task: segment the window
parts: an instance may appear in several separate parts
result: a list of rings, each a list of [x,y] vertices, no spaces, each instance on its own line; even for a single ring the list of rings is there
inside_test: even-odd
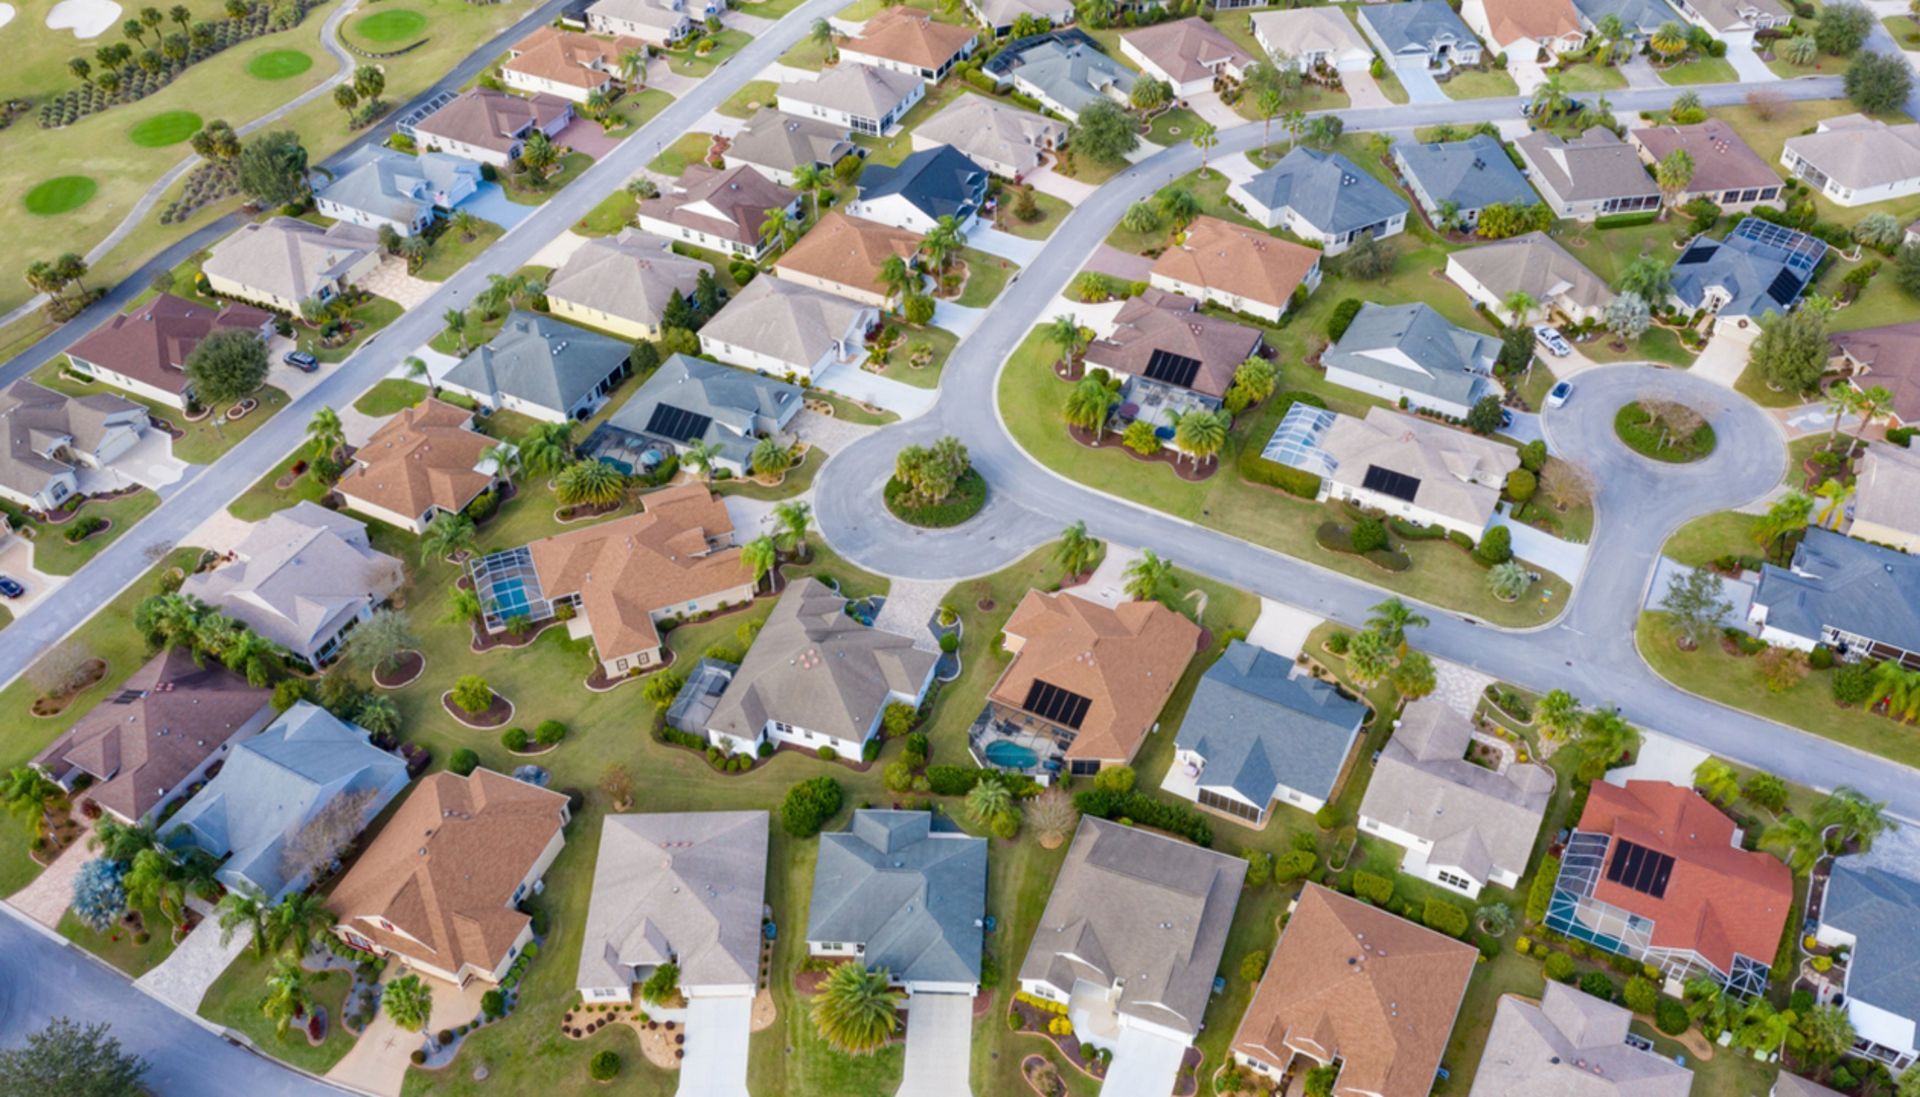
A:
[[[615,666],[616,670],[623,672],[629,669],[629,659],[623,657],[615,661]]]
[[[1070,760],[1070,774],[1077,776],[1089,776],[1097,773],[1101,765],[1098,760]]]
[[[1463,892],[1471,890],[1474,886],[1471,880],[1459,875],[1442,870],[1436,872],[1437,881],[1444,885]]]
[[[1260,822],[1264,813],[1261,809],[1253,807],[1235,799],[1223,796],[1208,789],[1198,790],[1197,802],[1203,806],[1256,823]]]

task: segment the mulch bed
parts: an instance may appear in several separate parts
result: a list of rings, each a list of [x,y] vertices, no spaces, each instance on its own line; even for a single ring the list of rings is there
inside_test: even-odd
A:
[[[1189,1046],[1185,1051],[1173,1093],[1174,1097],[1190,1097],[1197,1093],[1199,1072],[1204,1058],[1198,1048]]]
[[[392,690],[401,688],[418,679],[423,672],[426,662],[423,654],[417,651],[405,651],[398,658],[398,666],[389,674],[384,674],[377,668],[372,675],[372,680],[379,688]]]
[[[1063,365],[1060,360],[1056,358],[1053,364],[1053,371],[1056,377],[1066,382],[1078,382],[1085,373],[1084,361],[1076,361]]]
[[[1207,480],[1219,469],[1217,456],[1198,463],[1170,448],[1164,448],[1150,456],[1144,456],[1120,443],[1121,434],[1108,431],[1097,445],[1093,434],[1076,426],[1069,426],[1069,433],[1078,444],[1090,449],[1116,450],[1140,463],[1159,463],[1167,465],[1179,478],[1188,482],[1199,482]]]
[[[101,525],[76,539],[68,540],[69,544],[81,544],[96,537],[112,530],[116,524],[110,519],[105,519]]]
[[[464,726],[478,730],[489,730],[504,726],[511,718],[515,710],[513,704],[496,692],[492,694],[492,701],[487,710],[479,714],[469,714],[454,704],[450,692],[443,693],[441,700],[443,707],[453,718]]]
[[[84,664],[76,688],[56,697],[39,697],[31,704],[31,710],[36,717],[56,717],[69,706],[73,699],[105,678],[109,665],[103,660],[95,658]]]
[[[607,676],[603,664],[596,662],[593,670],[585,680],[584,685],[588,690],[599,693],[609,692],[625,684],[642,681],[654,673],[673,665],[676,660],[676,654],[671,648],[663,648],[664,658],[660,662],[650,665],[636,673],[613,677]]]
[[[840,755],[831,761],[835,764],[839,764],[857,772],[865,773],[872,769],[878,762],[868,762],[858,758],[849,759],[846,755]],[[791,752],[819,761],[816,750],[789,743],[776,744],[775,754]]]
[[[486,631],[480,618],[474,618],[470,622],[472,637],[471,650],[475,653],[482,653],[501,648],[518,648],[530,645],[547,629],[565,623],[556,618],[552,618],[529,629],[518,637],[509,632],[491,633]]]
[[[496,505],[494,511],[486,517],[475,522],[476,529],[484,528],[498,519],[505,504],[513,500],[519,493],[518,485],[511,481],[507,481],[504,486],[495,488],[496,496]]]
[[[1042,1055],[1034,1054],[1024,1058],[1021,1063],[1022,1074],[1030,1088],[1042,1097],[1064,1097],[1067,1092],[1064,1082],[1059,1076],[1056,1068]],[[1042,1070],[1046,1071],[1047,1084],[1043,1087],[1035,1078]]]
[[[592,506],[563,506],[554,510],[554,519],[563,524],[585,521],[604,516],[620,510],[623,504],[614,502],[613,504]]]
[[[174,426],[169,420],[162,418],[150,418],[150,425],[166,434],[172,439],[177,440],[185,436],[185,431]]]
[[[87,503],[96,502],[102,503],[119,499],[145,489],[138,486],[116,491],[91,495],[77,501],[72,506],[45,513],[39,517],[43,523],[50,526],[57,526],[72,520],[82,513]]]
[[[799,971],[794,978],[794,986],[796,993],[805,996],[811,997],[825,980],[829,971]]]
[[[1022,1017],[1024,1027],[1021,1031],[1025,1034],[1039,1037],[1051,1041],[1070,1063],[1087,1075],[1096,1079],[1104,1080],[1106,1067],[1082,1056],[1085,1046],[1076,1035],[1056,1036],[1046,1030],[1047,1021],[1061,1015],[1039,1009],[1026,1003],[1017,1000],[1012,1002],[1010,1008]]]

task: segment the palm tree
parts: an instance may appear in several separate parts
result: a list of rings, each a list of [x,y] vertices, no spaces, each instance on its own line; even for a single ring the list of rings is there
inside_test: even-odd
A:
[[[1207,152],[1219,144],[1218,129],[1213,124],[1203,120],[1195,125],[1191,140],[1194,146],[1201,154],[1201,175],[1203,179],[1208,176]]]
[[[1403,651],[1407,648],[1406,629],[1430,626],[1430,620],[1413,609],[1397,597],[1390,597],[1374,606],[1366,622],[1367,627],[1382,634],[1394,649]]]
[[[1872,801],[1857,790],[1848,786],[1840,786],[1827,796],[1815,811],[1816,820],[1824,826],[1835,828],[1835,839],[1841,847],[1855,842],[1861,851],[1867,850],[1879,835],[1895,826],[1885,815],[1886,803]]]
[[[1610,13],[1603,16],[1596,22],[1595,29],[1598,35],[1611,45],[1616,45],[1629,37],[1623,20],[1616,14]]]
[[[535,475],[550,475],[565,467],[573,458],[572,436],[573,426],[571,422],[553,423],[539,423],[529,431],[519,444],[521,466],[529,473]]]
[[[469,350],[467,335],[468,316],[465,310],[456,307],[447,309],[442,317],[445,330],[457,338],[458,356],[465,357]]]
[[[760,227],[760,239],[767,248],[777,251],[786,249],[798,238],[800,231],[799,223],[795,220],[790,211],[784,208],[769,209]]]
[[[234,932],[242,926],[250,927],[255,955],[263,958],[267,951],[265,918],[266,910],[259,895],[236,889],[223,896],[216,908],[216,914],[221,931],[221,943],[223,947],[229,943]]]
[[[1068,576],[1076,576],[1088,573],[1095,567],[1102,554],[1104,547],[1100,541],[1089,534],[1084,521],[1076,521],[1064,531],[1054,553],[1054,559]]]
[[[176,863],[168,856],[156,849],[148,849],[136,855],[122,881],[130,907],[139,908],[156,907],[170,921],[178,925],[184,916],[185,887]]]
[[[897,299],[901,305],[919,286],[920,278],[902,257],[894,255],[888,257],[881,265],[878,275],[880,283],[887,289],[889,298]]]
[[[1579,700],[1564,690],[1555,689],[1549,692],[1536,707],[1536,720],[1549,740],[1558,741],[1565,738],[1579,723],[1583,714]]]
[[[1195,195],[1185,187],[1167,186],[1157,192],[1154,199],[1157,210],[1178,228],[1183,228],[1201,213],[1201,206]]]
[[[1754,527],[1752,533],[1753,538],[1765,552],[1771,554],[1773,546],[1785,538],[1806,529],[1814,509],[1814,500],[1800,491],[1790,491],[1787,495],[1776,501]]]
[[[471,242],[476,238],[479,231],[480,219],[468,209],[456,209],[449,219],[448,224],[450,230],[458,233],[463,241]]]
[[[816,164],[802,164],[793,171],[794,189],[810,194],[810,213],[814,220],[818,220],[819,212],[820,193],[831,177]]]
[[[1055,316],[1046,326],[1046,337],[1049,342],[1060,348],[1061,356],[1058,361],[1063,368],[1071,369],[1086,340],[1085,330],[1072,313],[1062,313]]]
[[[1175,430],[1175,442],[1191,459],[1195,465],[1214,459],[1226,443],[1231,422],[1230,416],[1224,411],[1210,411],[1196,409],[1175,417],[1171,412],[1169,417]]]
[[[1111,392],[1099,376],[1090,375],[1082,378],[1068,393],[1063,410],[1064,417],[1070,426],[1077,427],[1093,436],[1094,444],[1098,445],[1107,422],[1111,404]]]
[[[897,1010],[902,996],[891,989],[891,977],[885,969],[870,970],[858,961],[837,966],[820,985],[810,1005],[810,1015],[820,1035],[833,1048],[851,1054],[868,1054],[885,1045],[899,1026]]]
[[[793,463],[792,449],[769,435],[759,440],[751,451],[749,461],[750,468],[757,476],[770,477],[784,473]]]
[[[770,537],[763,536],[741,547],[741,559],[751,570],[756,587],[774,570],[778,560],[778,554],[773,541]]]
[[[43,840],[53,834],[52,814],[68,800],[65,790],[37,767],[24,765],[13,768],[0,786],[0,800],[4,802],[9,813],[20,819],[30,827],[36,840]]]
[[[1598,780],[1638,739],[1637,733],[1617,712],[1596,711],[1585,714],[1577,734],[1574,746],[1582,759],[1576,774],[1582,781]]]
[[[345,447],[346,441],[343,424],[338,413],[331,406],[323,406],[315,412],[307,428],[306,435],[310,449],[316,461],[322,458],[331,460],[336,452]]]
[[[1784,1052],[1790,1043],[1799,1043],[1798,1016],[1793,1010],[1776,1010],[1766,998],[1757,996],[1748,1001],[1736,1028],[1735,1044],[1748,1050],[1759,1052]]]
[[[1828,442],[1826,447],[1830,452],[1836,448],[1837,436],[1843,418],[1860,412],[1866,403],[1865,394],[1849,382],[1841,381],[1829,385],[1824,392],[1825,409],[1832,415]]]
[[[442,623],[453,624],[471,622],[482,614],[483,606],[476,592],[456,586],[451,593],[447,612],[441,618]]]
[[[1270,131],[1273,118],[1278,114],[1286,101],[1285,95],[1278,87],[1267,87],[1258,92],[1256,98],[1256,107],[1263,121],[1262,149],[1270,146]]]
[[[788,554],[798,554],[801,560],[811,557],[809,535],[812,522],[812,510],[808,503],[798,500],[791,500],[778,504],[772,511],[773,528],[771,536],[776,547]]]
[[[250,628],[240,628],[221,653],[221,661],[228,669],[242,674],[253,688],[262,688],[269,684],[280,659],[281,648]]]
[[[1530,104],[1536,116],[1542,119],[1549,119],[1561,113],[1568,101],[1564,79],[1559,72],[1550,72],[1545,80],[1537,86]]]
[[[268,995],[261,1005],[261,1012],[275,1022],[277,1034],[284,1035],[293,1021],[304,1016],[312,1003],[308,987],[308,976],[297,960],[283,959],[276,962],[272,974],[267,978]]]
[[[1708,976],[1696,976],[1683,984],[1689,1017],[1700,1023],[1704,1031],[1712,1038],[1731,1027],[1740,1008],[1739,1000],[1727,993],[1722,984]]]
[[[834,45],[834,30],[826,18],[815,18],[809,29],[809,39],[815,44],[825,47],[824,55],[830,64],[837,59],[837,50]]]
[[[1535,299],[1525,291],[1517,290],[1507,295],[1503,302],[1513,325],[1524,325],[1527,321],[1536,305]]]
[[[1655,165],[1655,181],[1665,197],[1661,215],[1663,219],[1692,182],[1695,171],[1695,164],[1691,154],[1684,149],[1675,149]]]
[[[647,54],[645,48],[631,48],[622,52],[617,60],[622,82],[631,87],[641,86],[644,82],[644,77],[647,61]]]
[[[942,215],[923,240],[923,247],[939,271],[944,273],[951,259],[964,248],[968,238],[953,215]]]
[[[976,825],[987,826],[1007,813],[1013,805],[1013,797],[1007,786],[998,779],[984,778],[976,782],[965,797],[965,806],[969,816]]]
[[[1873,688],[1868,697],[1866,707],[1870,712],[1885,701],[1889,718],[1899,718],[1911,722],[1920,712],[1920,670],[1909,670],[1896,660],[1886,660],[1875,665],[1871,673]]]
[[[626,477],[610,465],[598,460],[589,459],[576,462],[560,472],[555,479],[555,495],[562,504],[570,506],[604,507],[618,503],[625,492]]]
[[[1305,129],[1307,125],[1307,119],[1305,113],[1299,110],[1292,110],[1282,115],[1281,122],[1283,129],[1289,134],[1290,148],[1298,145],[1300,135]]]
[[[485,450],[482,455],[482,463],[491,463],[493,467],[493,475],[495,479],[510,484],[518,468],[520,460],[519,448],[507,442],[499,442]]]
[[[430,373],[428,365],[424,359],[416,356],[408,356],[403,363],[403,378],[412,382],[419,383],[430,378]]]
[[[1856,492],[1855,483],[1834,478],[1823,481],[1815,493],[1821,504],[1816,519],[1817,525],[1837,531],[1846,514],[1846,508]]]
[[[1670,61],[1690,48],[1686,28],[1676,20],[1668,20],[1660,25],[1653,33],[1649,43],[1654,52],[1660,54],[1663,60]]]
[[[1121,226],[1130,232],[1143,235],[1157,231],[1161,224],[1159,216],[1152,205],[1144,201],[1136,201],[1129,205],[1121,219]]]
[[[95,827],[89,839],[89,848],[99,851],[104,859],[129,864],[140,851],[157,847],[158,839],[150,824],[127,825],[109,817],[101,820]]]
[[[1763,848],[1778,855],[1796,874],[1806,874],[1827,851],[1822,829],[1803,817],[1789,815],[1768,826],[1763,832],[1760,843]]]
[[[1887,408],[1892,404],[1893,394],[1883,386],[1875,385],[1866,389],[1862,394],[1862,405],[1858,408],[1859,424],[1853,437],[1856,444],[1862,441],[1865,433],[1875,421],[1888,415]],[[1850,446],[1849,456],[1855,447]]]
[[[1123,589],[1129,597],[1137,601],[1157,600],[1172,592],[1175,582],[1173,561],[1159,556],[1153,549],[1144,549],[1140,557],[1128,564],[1123,573],[1124,582]]]
[[[1696,766],[1693,772],[1693,782],[1695,789],[1708,799],[1724,807],[1731,805],[1738,798],[1740,790],[1738,776],[1728,764],[1716,758],[1708,757]]]
[[[410,973],[387,983],[381,997],[381,1002],[391,1020],[402,1029],[415,1032],[421,1030],[430,1019],[433,1001],[431,990],[420,976]]]
[[[475,546],[476,531],[472,519],[464,513],[443,512],[432,519],[421,536],[421,549],[423,560],[434,559],[460,561],[465,559]]]
[[[1857,1040],[1847,1007],[1831,1003],[1814,1006],[1800,1021],[1798,1029],[1804,1041],[1807,1055],[1819,1062],[1832,1062],[1851,1049]]]
[[[694,440],[683,444],[679,464],[684,467],[692,467],[700,472],[703,480],[710,481],[712,477],[713,466],[721,447],[716,443],[711,443],[701,440]]]
[[[334,925],[336,918],[319,896],[308,891],[290,893],[267,913],[266,928],[270,948],[285,952],[295,963],[313,946],[317,939]]]

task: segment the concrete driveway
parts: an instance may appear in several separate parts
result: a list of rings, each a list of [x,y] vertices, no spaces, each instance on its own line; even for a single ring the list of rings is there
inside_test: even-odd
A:
[[[898,1097],[971,1097],[969,1074],[972,1015],[972,999],[965,995],[924,993],[911,996],[903,1078]],[[687,1092],[683,1081],[682,1094]]]
[[[687,1009],[685,1055],[681,1064],[678,1097],[747,1097],[746,1079],[752,1008],[752,997],[707,997],[690,999]],[[911,1046],[909,1042],[909,1064],[911,1060]]]
[[[18,534],[0,535],[0,574],[13,578],[26,587],[26,593],[16,599],[6,600],[2,603],[15,618],[19,617],[39,604],[64,584],[67,577],[50,575],[34,568],[35,543]],[[43,532],[42,536],[59,536],[58,532]]]
[[[368,292],[396,303],[409,310],[418,307],[439,289],[439,284],[416,277],[408,271],[406,259],[396,256],[388,255],[383,257],[376,269],[361,280],[360,287]]]
[[[204,917],[207,912],[203,911],[203,920],[163,962],[136,980],[136,987],[188,1014],[195,1013],[208,990],[239,954],[250,946],[252,939],[251,926],[237,926],[226,942],[222,942],[223,931],[217,917]]]
[[[1736,71],[1742,83],[1765,83],[1782,79],[1757,57],[1751,41],[1727,41],[1726,59]]]
[[[1446,104],[1452,101],[1442,90],[1430,71],[1417,67],[1395,68],[1395,73],[1409,97],[1410,104],[1419,105]]]
[[[1364,69],[1354,72],[1342,72],[1341,78],[1344,89],[1349,97],[1352,108],[1387,108],[1393,105],[1383,92],[1370,72]]]
[[[9,898],[7,902],[26,917],[50,930],[56,927],[70,906],[73,881],[83,866],[96,855],[88,849],[91,824],[76,813],[75,817],[82,827],[80,835],[32,882]]]
[[[1731,389],[1745,370],[1749,360],[1752,342],[1758,336],[1758,327],[1752,326],[1742,329],[1729,325],[1717,330],[1687,373],[1691,375]]]
[[[839,363],[830,367],[814,378],[815,386],[894,412],[904,418],[911,418],[925,413],[937,401],[937,389],[926,389],[888,379],[867,371],[857,364]]]
[[[1654,69],[1646,55],[1636,54],[1618,67],[1620,72],[1627,81],[1629,89],[1640,90],[1660,89],[1667,86]]]
[[[380,1097],[400,1097],[412,1052],[423,1045],[423,1033],[409,1032],[392,1023],[383,1008],[344,1057],[324,1076],[327,1080]],[[431,977],[424,980],[434,996],[426,1033],[455,1027],[472,1020],[479,1014],[481,997],[489,987],[478,979],[464,989]],[[402,964],[390,964],[382,982],[399,977],[408,971]]]
[[[1312,630],[1324,622],[1323,618],[1287,604],[1262,597],[1260,615],[1246,637],[1248,643],[1290,659],[1297,658],[1304,648],[1308,637]]]
[[[1509,528],[1514,555],[1524,561],[1553,571],[1569,582],[1577,582],[1584,569],[1587,557],[1587,546],[1558,538],[1529,525],[1513,522],[1505,512],[1494,515],[1491,525]]]
[[[838,452],[879,428],[802,409],[789,424],[790,431],[798,437],[830,454]]]
[[[1101,1092],[1102,1097],[1163,1097],[1172,1092],[1188,1043],[1134,1027],[1123,1027]]]
[[[531,214],[536,207],[518,204],[507,198],[499,184],[494,182],[481,182],[472,197],[458,207],[478,217],[508,229],[518,224]]]
[[[1727,627],[1746,628],[1756,584],[1745,579],[1719,576],[1720,592],[1730,605],[1729,610],[1720,617],[1720,624]],[[1654,611],[1660,610],[1673,580],[1692,570],[1668,557],[1662,556],[1658,561],[1647,590],[1645,608]]]
[[[130,481],[155,490],[169,487],[180,480],[188,467],[187,463],[173,457],[170,436],[159,430],[147,430],[133,446],[107,466],[113,472]]]
[[[960,306],[950,301],[936,300],[932,324],[963,338],[976,330],[988,313],[987,309]]]
[[[1241,125],[1247,122],[1233,108],[1222,102],[1217,91],[1210,90],[1187,98],[1187,106],[1203,119],[1220,128],[1226,128]]]
[[[1090,184],[1060,174],[1056,171],[1053,163],[1049,162],[1026,179],[1039,192],[1054,196],[1075,205],[1089,198],[1097,188]]]
[[[583,152],[597,160],[602,158],[619,145],[621,139],[609,136],[604,128],[599,123],[583,118],[576,117],[556,137],[555,144]]]
[[[1029,265],[1045,246],[1045,241],[1025,239],[981,224],[967,233],[968,246],[1012,261],[1023,267]]]

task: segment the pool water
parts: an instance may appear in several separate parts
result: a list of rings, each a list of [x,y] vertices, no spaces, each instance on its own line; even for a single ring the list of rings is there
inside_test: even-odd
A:
[[[504,618],[527,613],[530,607],[530,601],[526,593],[524,580],[518,579],[496,581],[492,584],[491,591],[498,615]]]
[[[1008,740],[996,740],[987,744],[984,751],[986,762],[992,765],[1009,769],[1029,769],[1035,767],[1039,761],[1037,753],[1030,748]]]

